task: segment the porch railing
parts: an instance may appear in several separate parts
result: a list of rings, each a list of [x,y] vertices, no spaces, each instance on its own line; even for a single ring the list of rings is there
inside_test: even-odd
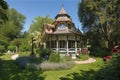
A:
[[[67,48],[58,48],[58,51],[61,52],[69,52],[67,53],[71,52],[75,52],[75,48],[68,48],[68,51]],[[51,49],[55,52],[57,52],[57,48],[53,48]]]
[[[68,52],[75,52],[75,48],[68,48]]]

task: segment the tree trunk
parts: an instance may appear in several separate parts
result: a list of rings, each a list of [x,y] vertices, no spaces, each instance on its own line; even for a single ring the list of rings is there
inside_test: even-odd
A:
[[[16,46],[16,53],[19,53],[19,46]]]
[[[108,43],[108,48],[111,49],[114,47],[113,41],[109,40]]]

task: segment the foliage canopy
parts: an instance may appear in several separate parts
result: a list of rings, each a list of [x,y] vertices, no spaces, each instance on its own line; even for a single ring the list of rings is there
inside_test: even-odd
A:
[[[79,18],[82,23],[84,32],[86,32],[86,36],[87,36],[89,40],[91,40],[91,45],[94,45],[95,44],[99,46],[97,47],[105,47],[112,48],[115,41],[116,42],[120,42],[118,39],[120,38],[120,33],[119,35],[120,27],[119,29],[120,21],[120,13],[119,15],[120,9],[120,5],[119,7],[120,0],[116,0],[112,1],[108,0],[83,0],[79,3],[78,10],[78,14]],[[106,42],[108,43],[107,46],[105,46]],[[92,43],[93,42],[97,42],[97,44],[96,43]],[[97,37],[96,39],[94,38]]]

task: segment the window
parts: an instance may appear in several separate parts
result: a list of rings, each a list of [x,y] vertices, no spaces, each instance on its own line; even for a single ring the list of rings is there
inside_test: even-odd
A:
[[[63,14],[61,17],[65,17]]]
[[[65,29],[65,23],[64,25],[63,23],[59,25],[60,30],[61,29]]]

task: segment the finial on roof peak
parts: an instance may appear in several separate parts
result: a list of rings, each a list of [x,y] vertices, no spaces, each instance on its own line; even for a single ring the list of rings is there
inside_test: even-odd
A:
[[[64,7],[64,4],[62,2],[62,7]]]
[[[67,13],[63,6],[63,4],[61,4],[61,8],[58,14],[55,18],[57,18],[62,15],[65,16],[67,16],[69,19],[70,17]]]
[[[59,14],[67,14],[67,13],[64,8],[64,7],[63,3],[60,11]]]

